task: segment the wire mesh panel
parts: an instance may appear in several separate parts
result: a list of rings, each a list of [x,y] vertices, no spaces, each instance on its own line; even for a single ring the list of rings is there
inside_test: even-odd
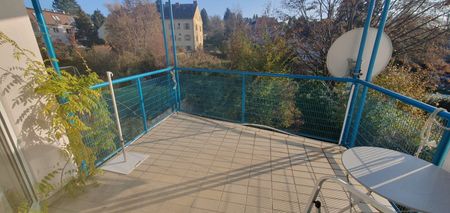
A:
[[[355,146],[374,146],[386,148],[410,154],[414,154],[417,150],[421,141],[420,135],[429,114],[422,110],[403,103],[398,100],[373,90],[369,90],[368,96],[364,107],[360,125],[357,134]],[[439,143],[444,133],[443,129],[439,128],[434,124],[431,135],[430,140]],[[427,147],[422,151],[420,157],[425,160],[432,161],[436,148]],[[350,133],[354,130],[354,123],[353,121]],[[443,120],[438,121],[443,125]],[[355,109],[355,114],[359,110]]]
[[[143,118],[140,105],[140,98],[138,89],[136,81],[130,81],[122,84],[114,85],[115,96],[122,130],[123,136],[125,142],[129,142],[133,140],[144,132]],[[111,105],[111,97],[106,96],[109,104]]]
[[[114,84],[115,95],[124,141],[127,145],[141,136],[146,132],[145,127],[150,128],[171,114],[175,103],[175,94],[174,83],[169,72],[162,72],[164,73],[140,78],[135,78],[119,84]],[[97,164],[100,164],[109,158],[121,148],[115,121],[111,95],[108,87],[103,87],[102,91],[103,99],[108,111],[100,113],[106,113],[107,122],[98,119],[102,116],[98,116],[94,113],[85,119],[89,125],[95,127],[84,133],[83,139],[86,145],[94,150],[97,160]],[[105,141],[112,141],[112,143],[105,143]]]
[[[102,91],[103,97],[104,97],[101,101],[101,103],[105,107],[101,109],[97,109],[92,113],[83,117],[83,121],[91,128],[89,130],[82,133],[83,137],[83,141],[87,147],[92,149],[96,157],[96,163],[101,163],[104,159],[108,158],[111,154],[118,150],[120,143],[115,123],[114,123],[111,105],[109,105],[105,98],[110,94],[106,91]]]
[[[221,119],[230,121],[239,122],[241,118],[241,105],[242,83],[242,79],[240,75],[212,73],[203,73],[185,71],[179,72],[181,95],[181,110],[189,113]]]
[[[302,124],[298,130],[299,134],[305,135],[332,142],[338,142],[342,127],[345,114],[346,106],[349,96],[349,91],[351,84],[341,83],[330,81],[306,80],[299,80],[299,89],[296,94],[297,106],[302,114]]]
[[[186,112],[230,121],[263,125],[287,131],[296,134],[334,142],[338,141],[343,121],[348,94],[348,89],[345,84],[328,81],[311,80],[249,75],[234,73],[213,73],[186,71],[181,71],[180,75],[182,99],[182,110]]]
[[[147,79],[142,79],[142,91],[147,122],[149,128],[155,125],[163,119],[172,113],[174,108],[175,102],[175,91],[174,82],[170,73],[164,73],[164,74],[154,77]]]
[[[91,122],[94,126],[98,126],[98,128],[92,129],[84,134],[84,142],[95,151],[96,159],[96,163],[99,164],[106,160],[119,150],[121,146],[117,130],[115,121],[111,95],[109,90],[106,86],[102,91],[103,98],[108,109],[108,113],[110,117],[108,125],[98,120],[98,116],[92,115]],[[124,141],[126,143],[133,140],[144,132],[142,117],[140,112],[138,91],[135,82],[130,81],[128,82],[114,85],[117,106],[119,113]],[[99,147],[98,141],[113,141],[113,144],[103,148]]]

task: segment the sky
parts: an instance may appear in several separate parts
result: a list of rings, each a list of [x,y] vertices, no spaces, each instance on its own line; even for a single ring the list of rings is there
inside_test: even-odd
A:
[[[262,14],[268,4],[271,4],[272,8],[280,8],[283,0],[198,0],[199,6],[200,9],[205,8],[210,16],[214,15],[218,15],[222,17],[226,9],[226,8],[242,10],[244,17],[251,17],[255,14]],[[77,0],[83,10],[90,14],[97,9],[101,10],[104,15],[108,14],[108,11],[105,5],[121,1],[117,0]],[[52,1],[54,0],[40,0],[41,6],[47,9],[51,9]],[[172,3],[192,3],[192,0],[172,0]],[[31,0],[25,0],[26,6],[31,7]]]

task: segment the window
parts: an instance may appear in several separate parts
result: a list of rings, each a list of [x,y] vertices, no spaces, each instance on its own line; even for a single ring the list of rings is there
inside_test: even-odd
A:
[[[198,31],[198,25],[195,25],[195,30]]]
[[[57,28],[53,28],[53,31],[56,33],[60,32],[59,31],[59,29]]]
[[[177,25],[177,29],[181,29],[181,23],[178,23]]]
[[[198,35],[196,38],[196,42],[200,41],[199,40]]]
[[[189,23],[185,23],[184,29],[187,30],[191,29],[190,28],[190,24]]]
[[[191,40],[191,36],[190,35],[186,35],[184,36],[186,41],[190,41]]]
[[[71,33],[71,29],[66,29],[66,33],[69,34]]]
[[[193,50],[192,49],[192,48],[189,44],[187,47],[186,45],[186,50],[189,51]]]
[[[52,18],[56,21],[60,21],[60,18],[58,16],[52,15]]]
[[[178,34],[178,40],[181,41],[182,39],[182,34],[180,34],[182,33]]]

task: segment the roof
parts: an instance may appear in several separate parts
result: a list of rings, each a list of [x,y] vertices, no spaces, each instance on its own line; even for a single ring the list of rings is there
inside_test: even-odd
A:
[[[75,20],[73,16],[64,13],[53,11],[44,10],[43,13],[45,21],[47,25],[70,25],[74,24]],[[34,21],[36,21],[35,12],[34,14],[34,9],[30,8],[27,8],[27,12],[29,17]]]
[[[175,3],[177,4],[172,4],[173,15],[174,19],[193,19],[195,12],[197,8],[197,2],[196,4],[195,0],[193,4],[183,4]],[[165,4],[164,9],[165,20],[166,19],[170,19],[170,9],[168,4]]]

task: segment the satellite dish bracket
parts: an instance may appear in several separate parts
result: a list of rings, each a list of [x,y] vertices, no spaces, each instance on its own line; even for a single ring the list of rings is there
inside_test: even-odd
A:
[[[352,73],[353,77],[360,79],[360,78],[363,74],[362,75],[361,71],[360,69],[357,73],[356,71]]]

